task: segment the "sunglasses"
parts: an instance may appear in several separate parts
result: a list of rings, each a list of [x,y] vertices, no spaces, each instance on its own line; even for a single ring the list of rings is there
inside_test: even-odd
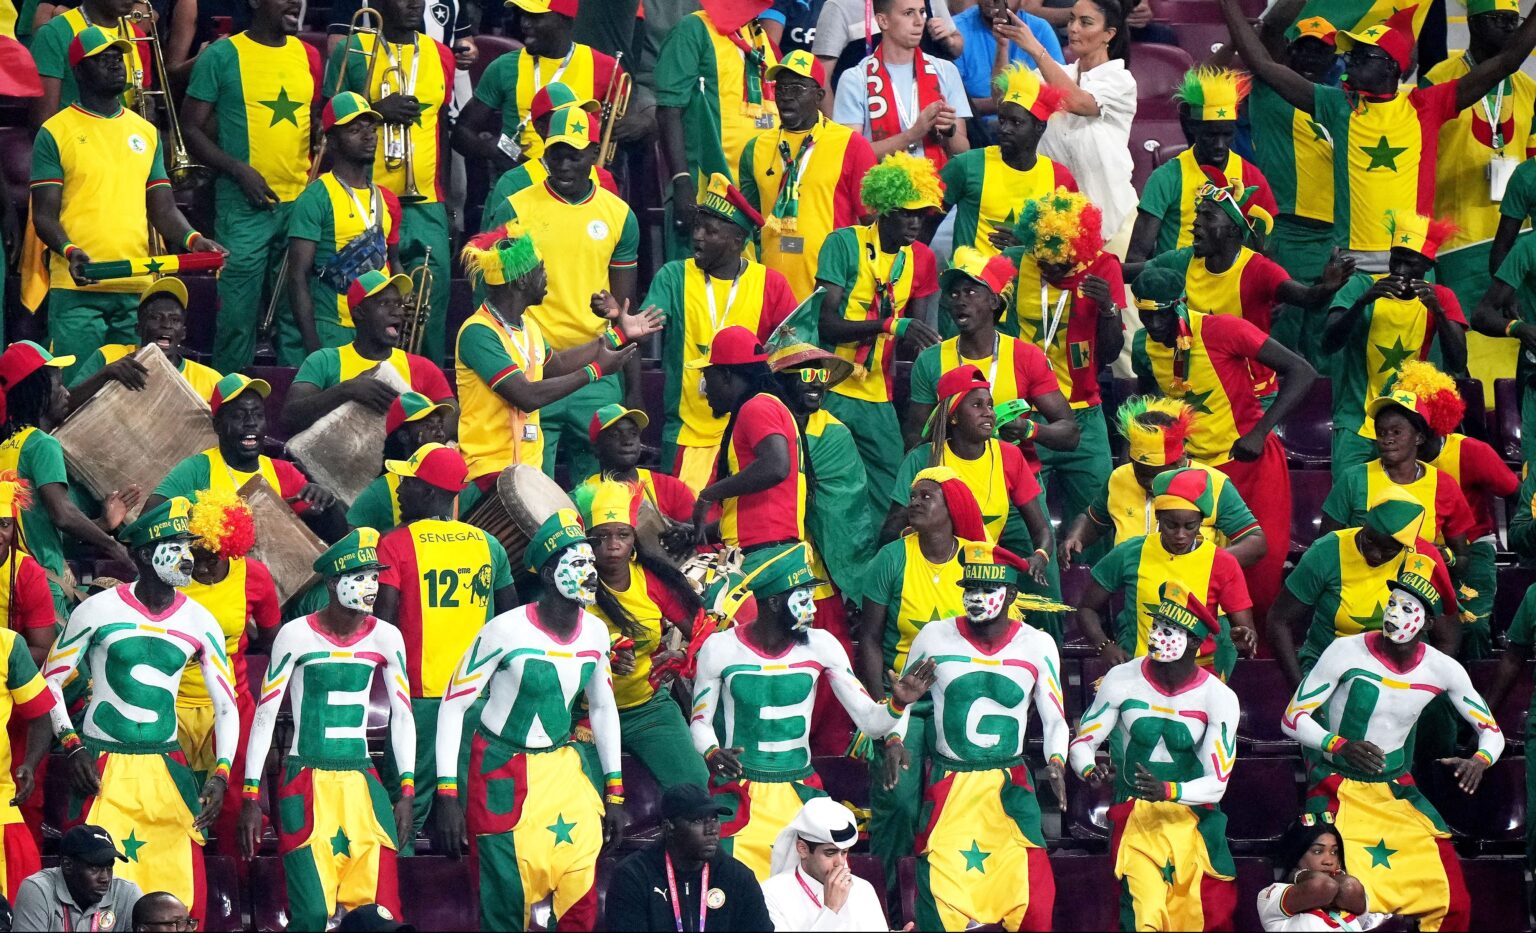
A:
[[[830,368],[803,368],[798,370],[802,382],[814,384],[823,384],[830,381]]]

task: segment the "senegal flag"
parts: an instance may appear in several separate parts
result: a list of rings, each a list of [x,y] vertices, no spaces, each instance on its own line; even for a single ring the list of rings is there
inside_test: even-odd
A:
[[[1121,880],[1121,929],[1126,930],[1198,930],[1231,929],[1237,894],[1234,865],[1226,841],[1226,817],[1219,807],[1133,799],[1111,806],[1109,814],[1113,827],[1111,847],[1115,876]]]
[[[1339,31],[1359,31],[1382,23],[1398,9],[1409,5],[1402,0],[1308,0],[1298,17],[1298,21],[1319,15]],[[1422,29],[1431,4],[1426,0],[1417,4],[1412,20],[1415,41]]]

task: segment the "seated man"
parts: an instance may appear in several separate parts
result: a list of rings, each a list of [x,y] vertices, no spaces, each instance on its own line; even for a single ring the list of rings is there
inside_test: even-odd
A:
[[[414,286],[407,275],[370,271],[355,279],[345,296],[355,329],[353,342],[337,347],[322,348],[307,356],[295,377],[282,412],[285,427],[296,434],[346,402],[356,401],[383,414],[399,393],[392,385],[400,383],[436,402],[453,399],[453,393],[440,368],[425,357],[396,347],[407,315],[406,302]],[[398,383],[367,377],[386,367],[394,371]]]
[[[626,408],[619,404],[609,404],[594,413],[589,429],[589,438],[600,469],[582,484],[594,486],[604,478],[639,486],[648,500],[664,517],[685,525],[691,523],[695,501],[694,493],[680,480],[673,476],[637,466],[643,450],[640,433],[649,425],[649,418],[644,411]]]
[[[41,870],[23,881],[15,899],[11,928],[19,933],[43,933],[47,931],[86,929],[106,933],[131,930],[131,918],[142,895],[140,887],[132,881],[114,877],[116,862],[128,860],[119,851],[107,831],[96,825],[79,825],[68,831],[59,842],[59,866]]]
[[[70,410],[74,411],[110,380],[115,380],[135,391],[145,388],[145,368],[131,356],[147,343],[155,343],[204,401],[211,401],[214,389],[222,374],[187,357],[183,345],[187,338],[188,291],[178,278],[166,277],[153,281],[140,294],[137,315],[138,344],[108,344],[97,349],[75,370],[70,387]]]
[[[404,392],[393,400],[385,417],[384,462],[408,460],[414,452],[428,444],[444,444],[447,440],[446,424],[454,408],[448,402],[434,402],[417,392]],[[384,535],[402,523],[398,490],[401,476],[386,469],[360,493],[347,512],[347,524],[353,528],[372,527]]]
[[[771,876],[762,883],[763,896],[775,929],[802,930],[883,929],[887,924],[881,903],[872,885],[852,872],[848,856],[859,835],[855,816],[849,808],[827,797],[811,797],[792,821],[778,836],[772,850]]]

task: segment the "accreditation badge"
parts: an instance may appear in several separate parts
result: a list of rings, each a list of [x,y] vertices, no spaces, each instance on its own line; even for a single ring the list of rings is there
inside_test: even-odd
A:
[[[765,112],[756,118],[755,123],[756,128],[762,130],[772,129],[774,125],[774,118],[771,113]]]
[[[706,896],[706,903],[710,909],[718,909],[724,906],[726,902],[726,895],[724,891],[717,887],[710,888]]]
[[[798,236],[784,236],[780,238],[779,246],[781,253],[798,255],[803,254],[805,243],[804,237]]]

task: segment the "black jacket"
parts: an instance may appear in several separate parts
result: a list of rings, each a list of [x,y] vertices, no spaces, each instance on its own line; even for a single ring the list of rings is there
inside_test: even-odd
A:
[[[626,857],[617,867],[606,892],[605,928],[615,931],[655,931],[675,933],[675,918],[670,896],[662,842]],[[721,891],[725,900],[717,907],[707,909],[706,931],[772,931],[773,927],[759,884],[750,869],[721,850],[710,863],[710,889]],[[674,863],[684,931],[698,931],[701,872],[678,872]]]

